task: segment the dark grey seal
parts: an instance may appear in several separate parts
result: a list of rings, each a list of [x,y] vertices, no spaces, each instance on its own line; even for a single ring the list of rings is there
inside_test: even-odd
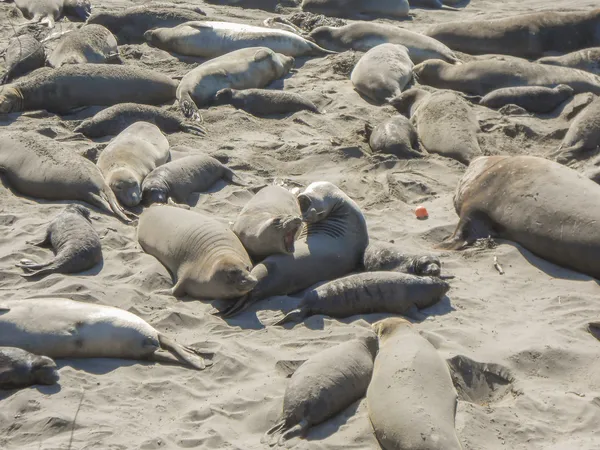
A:
[[[388,243],[371,241],[364,254],[363,261],[363,266],[364,270],[369,272],[386,271],[393,271],[422,276],[441,276],[441,261],[436,256],[430,255],[412,255],[404,254],[398,247]]]
[[[400,158],[412,158],[425,156],[419,150],[418,137],[417,133],[410,120],[401,115],[396,115],[386,120],[373,129],[369,138],[369,145],[374,153],[379,153],[392,154]]]
[[[230,104],[236,108],[241,109],[251,114],[259,117],[264,116],[282,114],[288,114],[303,110],[306,110],[317,113],[319,112],[316,106],[310,101],[296,93],[264,89],[251,89],[237,90],[229,88],[225,88],[216,93],[214,101],[216,105]]]
[[[561,84],[553,88],[538,86],[520,86],[497,89],[487,94],[480,100],[479,104],[485,106],[492,108],[500,108],[508,104],[514,104],[521,107],[530,112],[543,114],[551,112],[568,99],[573,96],[574,90],[569,86]]]
[[[11,347],[0,347],[0,389],[8,389],[23,388],[38,384],[45,385],[53,385],[59,380],[59,374],[55,363],[50,357],[35,355],[19,348]]]
[[[44,66],[45,62],[45,51],[43,45],[31,35],[23,35],[14,37],[10,40],[4,54],[5,67],[7,71],[0,80],[1,85],[28,73],[36,69]]]

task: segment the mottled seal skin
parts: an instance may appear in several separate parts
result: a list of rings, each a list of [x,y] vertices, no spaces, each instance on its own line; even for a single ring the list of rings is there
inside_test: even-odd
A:
[[[404,88],[413,78],[412,70],[414,65],[409,56],[407,48],[401,45],[387,43],[376,46],[363,55],[352,71],[350,78],[356,91],[378,104],[382,104],[401,93]]]
[[[233,231],[220,222],[206,215],[177,207],[157,205],[144,211],[140,217],[138,232],[138,241],[145,252],[157,258],[172,274],[176,280],[176,284],[171,291],[171,295],[178,297],[187,294],[193,297],[225,299],[238,297],[250,291],[257,283],[256,278],[250,274],[252,263],[245,249]]]
[[[0,389],[10,389],[23,388],[35,385],[52,385],[57,383],[59,379],[59,375],[56,364],[50,357],[35,355],[19,348],[11,347],[0,347]]]
[[[4,57],[6,72],[0,79],[0,84],[6,83],[45,65],[46,58],[44,47],[37,39],[30,35],[23,35],[11,38],[8,44]]]
[[[462,249],[480,238],[495,237],[514,241],[540,257],[554,263],[600,279],[600,268],[597,263],[597,256],[600,249],[600,240],[592,224],[600,222],[600,186],[574,170],[544,158],[528,156],[490,156],[478,158],[471,163],[457,187],[454,197],[454,205],[460,220],[453,235],[443,242],[439,247],[449,249]]]
[[[600,75],[600,46],[598,47],[588,48],[570,53],[560,56],[550,56],[541,58],[537,60],[538,63],[573,68]]]
[[[375,241],[371,241],[364,254],[363,261],[363,269],[368,272],[385,271],[394,271],[421,276],[441,276],[441,261],[436,256],[430,255],[408,255],[402,252],[400,248],[391,244]]]
[[[14,0],[15,4],[23,14],[25,18],[30,19],[32,23],[39,23],[46,24],[49,28],[53,28],[56,22],[63,14],[73,16],[84,20],[88,18],[91,12],[91,4],[89,0]]]
[[[155,353],[160,349],[170,352],[183,365],[200,370],[211,364],[200,356],[196,350],[183,346],[156,330],[141,318],[127,311],[109,306],[80,302],[62,298],[39,298],[35,299],[2,300],[0,318],[0,346],[18,347],[35,354],[56,358],[112,358],[155,361],[160,362],[175,362],[164,355]]]
[[[0,92],[0,114],[5,113],[44,109],[48,111],[63,114],[80,107],[89,106],[110,106],[115,104],[128,102],[148,104],[161,104],[171,101],[175,98],[178,83],[167,76],[152,70],[126,65],[85,64],[69,64],[56,69],[41,70],[24,80],[6,85]]]
[[[565,53],[600,45],[600,8],[589,11],[581,12],[565,12],[547,11],[499,19],[442,23],[435,25],[423,33],[442,42],[452,49],[473,55],[488,54],[504,54],[531,59],[539,58],[550,52]]]
[[[564,85],[559,85],[554,88],[550,88],[537,86],[523,86],[498,89],[489,93],[480,100],[479,104],[485,106],[492,108],[500,108],[508,104],[514,104],[523,108],[528,111],[542,114],[551,112],[568,99],[573,96],[574,91],[571,87]]]
[[[264,87],[288,73],[294,64],[294,58],[276,53],[265,47],[252,47],[234,51],[206,62],[200,65],[186,74],[177,88],[177,97],[181,110],[186,117],[191,117],[197,114],[197,108],[206,106],[218,91],[225,88],[244,89]]]
[[[578,115],[576,117],[571,124],[568,131],[559,147],[556,157],[557,162],[564,164],[574,159],[585,157],[587,152],[595,151],[600,145],[600,96],[593,100],[591,104]]]
[[[146,176],[142,184],[142,200],[145,205],[156,203],[167,203],[171,197],[178,203],[187,203],[189,196],[194,192],[205,192],[221,178],[233,184],[244,185],[243,181],[230,169],[214,158],[205,154],[193,154],[194,150],[185,146],[175,146],[170,150],[187,152],[191,155],[164,164],[156,168]]]
[[[339,27],[322,26],[314,29],[309,35],[321,47],[340,52],[351,50],[366,52],[376,46],[387,43],[404,45],[408,50],[409,56],[413,63],[417,64],[429,59],[440,59],[450,63],[456,63],[458,59],[451,49],[434,39],[412,31],[391,25],[367,22],[357,22]]]
[[[254,261],[259,261],[272,254],[293,254],[295,247],[295,242],[301,232],[302,220],[302,214],[296,197],[288,190],[280,186],[272,185],[264,188],[257,192],[251,200],[247,203],[239,214],[232,228]]]
[[[419,151],[418,136],[416,130],[408,119],[401,115],[396,115],[384,121],[372,130],[369,140],[370,147],[374,153],[379,153],[392,154],[400,158],[412,158],[425,156]]]
[[[364,395],[371,379],[374,359],[378,349],[377,336],[370,334],[338,345],[318,353],[307,360],[294,372],[285,391],[281,421],[267,431],[261,442],[281,446],[288,440],[296,436],[303,437],[310,427],[322,423],[345,409]]]
[[[119,204],[113,192],[106,183],[99,169],[90,161],[62,147],[52,140],[33,132],[22,132],[17,135],[3,135],[0,144],[0,168],[10,185],[18,192],[24,195],[51,200],[82,200],[117,216],[126,223],[131,222]]]
[[[214,104],[217,105],[229,104],[235,107],[258,117],[273,115],[288,114],[303,110],[307,110],[315,113],[319,113],[318,109],[314,104],[297,93],[263,89],[250,89],[238,90],[227,88],[217,92],[214,99]]]
[[[407,0],[303,0],[301,6],[303,11],[337,17],[352,18],[360,19],[384,17],[389,18],[405,18],[409,16],[409,5]]]
[[[74,204],[66,207],[48,226],[44,238],[37,242],[30,243],[37,246],[51,246],[56,255],[53,259],[45,263],[38,263],[28,260],[22,260],[16,265],[29,273],[23,275],[27,277],[37,276],[35,277],[45,276],[52,273],[78,273],[92,268],[102,260],[102,253],[100,237],[91,225],[90,212],[86,207]]]
[[[457,395],[446,361],[441,358],[432,344],[423,337],[419,333],[409,322],[401,318],[388,318],[372,325],[379,337],[379,352],[375,360],[372,379],[367,391],[366,398],[369,417],[379,444],[385,450],[463,450],[455,430],[455,417],[457,405]]]
[[[67,64],[81,64],[88,63],[93,64],[116,63],[120,63],[117,43],[116,39],[108,29],[100,25],[90,24],[66,34],[61,40],[49,57],[47,62],[49,66],[57,68]]]
[[[361,314],[386,313],[407,315],[415,319],[422,319],[426,317],[417,310],[429,307],[441,300],[450,287],[448,283],[438,278],[432,277],[411,275],[398,272],[379,271],[355,274],[334,280],[305,293],[298,307],[287,314],[274,325],[280,325],[290,322],[298,323],[308,316],[321,314],[338,318],[344,318]]]
[[[569,86],[577,93],[592,92],[600,95],[600,77],[587,72],[569,68],[539,64],[513,58],[505,60],[489,59],[485,60],[476,60],[457,65],[452,65],[440,60],[428,60],[414,67],[414,73],[420,84],[428,85],[440,89],[450,89],[476,95],[485,95],[492,91],[502,88],[521,86],[539,86],[551,88],[561,84]]]
[[[221,56],[232,51],[250,47],[266,47],[277,53],[289,56],[318,56],[327,54],[336,53],[325,49],[295,33],[279,29],[269,28],[237,23],[212,21],[195,21],[183,23],[175,27],[148,30],[145,34],[145,38],[148,43],[161,49],[189,56],[212,58]]]

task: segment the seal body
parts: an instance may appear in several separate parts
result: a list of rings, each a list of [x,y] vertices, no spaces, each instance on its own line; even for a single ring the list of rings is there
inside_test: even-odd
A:
[[[211,21],[194,21],[184,23],[172,28],[159,28],[147,31],[145,37],[148,43],[163,50],[172,51],[184,55],[212,58],[220,56],[233,51],[251,47],[266,47],[277,53],[288,56],[321,55],[335,52],[326,50],[294,33],[280,29],[261,27],[238,23]]]
[[[238,90],[228,88],[220,90],[216,93],[214,102],[218,105],[225,104],[230,104],[251,114],[259,117],[264,116],[293,113],[298,111],[305,110],[318,113],[318,109],[314,104],[297,93],[274,90],[262,89],[250,89]]]
[[[184,76],[177,90],[177,98],[185,116],[190,117],[194,115],[197,108],[207,105],[219,90],[227,88],[241,89],[256,88],[261,88],[288,73],[294,64],[294,59],[281,54],[276,53],[266,47],[252,47],[231,52],[203,63]]]
[[[55,257],[49,262],[37,264],[28,260],[23,260],[17,265],[26,271],[28,276],[44,276],[53,273],[75,273],[84,271],[92,268],[102,260],[102,253],[100,237],[91,224],[89,210],[81,205],[73,204],[68,206],[50,223],[42,240],[33,244],[40,246],[51,245],[55,253]]]
[[[57,68],[65,64],[82,64],[86,63],[97,64],[102,64],[112,62],[121,62],[118,58],[118,49],[116,39],[108,29],[100,25],[91,24],[70,32],[65,35],[48,58],[48,65]]]
[[[350,77],[355,89],[360,93],[376,103],[380,104],[395,96],[399,95],[413,77],[412,69],[414,65],[410,59],[407,48],[401,45],[387,43],[376,46],[363,55],[353,70]]]
[[[397,115],[386,120],[373,129],[369,139],[369,144],[374,153],[381,153],[392,154],[400,158],[406,158],[419,157],[423,156],[419,149],[417,132],[409,120],[405,116]]]
[[[424,101],[430,97],[431,92],[418,88],[413,87],[405,91],[398,96],[391,99],[388,103],[392,106],[400,113],[407,118],[411,118]]]
[[[31,35],[23,35],[11,38],[9,42],[4,56],[6,72],[0,80],[0,84],[3,84],[28,73],[45,65],[45,50],[41,43]]]
[[[272,446],[276,444],[282,445],[285,441],[295,436],[303,436],[311,426],[317,425],[332,417],[362,397],[366,391],[372,376],[374,358],[377,352],[378,344],[376,336],[371,334],[346,342],[320,352],[303,363],[293,374],[285,392],[281,421],[268,431],[263,440],[268,442]]]
[[[222,223],[205,215],[173,206],[153,206],[140,215],[138,231],[138,241],[145,252],[157,258],[176,277],[176,283],[172,290],[172,295],[177,296],[189,295],[200,298],[217,298],[224,299],[237,297],[250,291],[256,285],[256,278],[250,275],[251,261],[245,249],[235,234]]]
[[[596,97],[589,106],[582,111],[572,122],[559,148],[557,159],[558,162],[565,163],[573,159],[583,157],[586,152],[590,152],[596,150],[600,145],[600,97]]]
[[[62,14],[71,15],[83,20],[87,19],[91,12],[91,4],[89,0],[15,0],[15,4],[25,17],[31,20],[32,23],[40,23],[48,25],[49,28],[53,28],[56,20],[58,20]]]
[[[549,56],[538,59],[538,63],[574,68],[600,75],[600,43],[598,47],[588,48],[570,53],[560,56]]]
[[[409,13],[409,5],[407,0],[303,0],[301,6],[303,11],[337,17],[357,18],[378,17],[388,17],[401,18],[408,17]]]
[[[168,141],[158,127],[146,122],[136,122],[127,128],[112,140],[99,156],[97,164],[107,183],[114,192],[121,204],[129,207],[138,205],[142,200],[141,187],[144,179],[152,170],[168,161],[170,154]]]
[[[19,348],[11,347],[0,347],[0,389],[11,389],[28,387],[36,384],[47,385],[53,385],[58,381],[59,375],[56,364],[52,359],[45,356],[38,356]]]
[[[505,88],[499,89],[491,92],[482,98],[479,104],[492,108],[499,108],[508,104],[514,104],[519,106],[530,112],[539,113],[549,113],[572,96],[574,91],[571,87],[564,85],[560,85],[553,88],[534,86],[528,86]]]
[[[379,352],[375,360],[373,376],[366,395],[369,417],[378,440],[383,450],[462,450],[461,445],[455,431],[455,416],[457,404],[457,396],[447,364],[439,355],[433,345],[419,334],[406,320],[398,318],[388,318],[372,325],[379,337]]]
[[[369,272],[384,271],[395,271],[422,276],[439,276],[441,273],[441,261],[437,257],[430,255],[409,255],[402,252],[400,248],[391,244],[375,241],[371,241],[365,251],[363,259],[363,266],[364,270]]]
[[[238,216],[232,228],[250,255],[255,260],[260,260],[272,254],[292,254],[295,249],[295,242],[301,230],[302,221],[300,208],[296,197],[288,190],[280,186],[272,185],[263,188],[246,204]]]

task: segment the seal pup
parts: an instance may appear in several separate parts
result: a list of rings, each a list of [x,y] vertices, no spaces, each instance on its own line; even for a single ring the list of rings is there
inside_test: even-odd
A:
[[[73,204],[68,206],[48,225],[44,238],[36,242],[29,243],[41,247],[50,245],[55,253],[55,257],[51,261],[39,264],[27,259],[21,260],[17,266],[29,273],[22,275],[27,277],[38,276],[43,276],[53,273],[78,273],[92,268],[102,260],[102,253],[100,237],[91,224],[90,211],[81,205]]]
[[[350,77],[355,90],[376,103],[381,104],[400,94],[413,77],[412,69],[414,65],[409,56],[407,48],[401,45],[387,43],[376,46],[363,55],[353,69]]]
[[[438,302],[446,294],[450,287],[447,282],[435,277],[410,275],[405,273],[380,271],[354,274],[334,280],[309,291],[305,293],[297,308],[288,313],[273,325],[280,325],[290,322],[298,323],[307,317],[313,315],[325,315],[337,318],[344,318],[361,314],[386,313],[406,315],[417,320],[421,320],[427,317],[418,311],[429,307]]]
[[[238,90],[227,88],[217,92],[214,99],[214,104],[217,105],[229,104],[235,107],[258,117],[282,114],[288,114],[303,110],[307,110],[315,113],[319,113],[318,109],[314,104],[297,93],[265,89],[250,89]]]
[[[74,16],[83,20],[87,19],[91,13],[91,4],[89,0],[14,0],[15,5],[22,13],[25,18],[30,19],[30,23],[36,23],[45,24],[50,28],[54,28],[56,22],[63,14]]]
[[[241,211],[232,227],[233,231],[238,237],[254,261],[259,261],[272,254],[293,254],[295,249],[295,242],[301,232],[302,224],[302,214],[297,200],[294,194],[284,187],[273,185],[265,187],[256,193]]]
[[[599,47],[589,48],[573,52],[560,56],[550,56],[541,58],[537,60],[538,63],[573,68],[600,75],[600,45]]]
[[[35,132],[21,132],[17,135],[9,134],[3,134],[0,146],[0,170],[4,175],[11,186],[18,192],[24,195],[51,200],[82,200],[103,210],[115,215],[126,223],[131,222],[119,204],[113,192],[106,183],[100,171],[94,163],[61,146],[52,139],[45,138]]]
[[[594,151],[600,147],[600,96],[593,100],[591,104],[580,113],[572,122],[555,155],[556,161],[564,164],[574,159],[585,157],[586,153]]]
[[[156,71],[127,65],[88,64],[68,64],[54,70],[50,69],[41,70],[26,79],[7,85],[0,90],[0,114],[43,109],[60,114],[65,114],[77,108],[87,106],[110,106],[115,104],[128,102],[150,104],[161,104],[171,101],[175,98],[178,83],[169,77]]]
[[[80,64],[87,63],[94,64],[115,63],[120,63],[118,48],[116,39],[108,29],[100,25],[90,24],[66,34],[55,48],[48,58],[47,64],[52,67],[58,68],[65,64]]]
[[[121,204],[130,207],[136,206],[141,202],[142,196],[141,186],[144,179],[150,172],[167,161],[170,157],[169,144],[166,138],[157,126],[147,122],[136,122],[127,128],[114,138],[102,152],[98,158],[97,165],[108,184]]]
[[[158,331],[141,318],[127,311],[109,306],[80,302],[62,298],[37,298],[33,299],[2,300],[0,315],[0,346],[9,346],[21,348],[32,353],[53,358],[110,358],[172,362],[172,359],[156,352],[160,349],[168,351],[183,365],[201,370],[210,365],[211,361],[205,361],[194,349],[181,345]]]
[[[183,113],[187,118],[197,115],[197,108],[205,106],[219,90],[226,88],[242,89],[261,88],[280,78],[289,72],[294,64],[294,58],[279,54],[265,47],[252,47],[234,51],[208,61],[200,65],[186,74],[181,81],[177,90],[177,99]]]
[[[322,351],[306,360],[292,375],[284,395],[282,416],[280,422],[267,431],[261,442],[280,446],[293,437],[303,437],[310,427],[322,423],[345,409],[364,395],[370,382],[373,370],[373,362],[378,349],[378,338],[372,333],[363,336]]]
[[[460,250],[481,238],[496,237],[513,241],[540,257],[557,264],[600,279],[600,268],[597,263],[597,256],[600,249],[600,240],[593,227],[581,225],[600,222],[600,187],[594,182],[574,170],[544,158],[529,156],[485,156],[472,161],[459,183],[454,196],[454,205],[460,220],[453,235],[440,244],[440,248]]]
[[[426,30],[425,34],[440,41],[454,50],[473,55],[490,54],[505,54],[530,59],[536,59],[552,52],[564,54],[573,51],[600,45],[600,9],[570,12],[546,11],[499,19],[452,22],[437,24]]]
[[[43,385],[52,385],[58,382],[59,376],[56,364],[52,359],[45,356],[38,356],[19,348],[11,347],[0,347],[0,389],[8,389],[23,388],[38,384]]]
[[[406,47],[410,58],[414,64],[418,64],[428,59],[440,59],[450,63],[457,63],[458,59],[451,49],[433,38],[405,29],[391,25],[367,22],[357,22],[339,27],[323,26],[318,27],[311,31],[309,37],[322,47],[339,52],[351,50],[366,52],[375,47],[384,43],[399,44]]]
[[[398,246],[376,241],[371,241],[365,251],[363,259],[363,269],[368,272],[387,271],[394,271],[421,276],[441,276],[441,262],[438,257],[431,255],[408,255],[403,253]]]
[[[167,163],[157,167],[145,177],[142,183],[142,200],[145,205],[149,205],[153,203],[166,203],[172,198],[178,203],[187,203],[189,196],[194,192],[205,192],[218,180],[223,179],[233,184],[244,186],[243,181],[229,168],[216,159],[206,154],[196,153]],[[184,146],[175,146],[170,150],[194,153],[194,149]]]
[[[389,104],[395,108],[399,113],[408,118],[410,118],[414,115],[418,108],[432,93],[420,88],[413,87],[405,91],[400,95],[389,100]]]
[[[302,10],[305,11],[328,16],[360,19],[373,18],[405,18],[409,16],[409,4],[407,0],[303,0],[301,6]]]
[[[371,133],[369,139],[369,143],[370,147],[374,153],[379,153],[392,154],[400,158],[412,158],[425,156],[419,151],[418,136],[416,130],[408,119],[401,115],[396,115],[386,120],[374,128]]]
[[[1,85],[28,73],[34,70],[44,66],[46,60],[45,51],[43,45],[34,37],[30,35],[22,35],[11,38],[5,51],[4,59],[6,71],[0,80]]]
[[[484,96],[479,102],[479,104],[490,108],[500,108],[508,104],[514,104],[523,108],[528,111],[542,114],[551,112],[568,99],[572,97],[574,93],[573,89],[569,86],[563,85],[559,85],[553,88],[537,86],[522,86],[498,89],[491,92]]]
[[[257,281],[250,273],[252,265],[250,257],[237,237],[230,229],[220,222],[206,215],[177,207],[157,205],[145,210],[140,217],[138,229],[138,240],[143,250],[158,259],[173,275],[176,283],[170,292],[175,298],[187,294],[193,297],[226,299],[238,297],[247,293],[256,285]]]
[[[379,338],[379,352],[375,360],[372,379],[369,385],[366,396],[369,417],[379,444],[385,450],[403,449],[408,450],[463,450],[455,430],[455,417],[457,405],[457,395],[446,361],[442,359],[431,343],[419,334],[407,320],[400,318],[387,318],[372,325]]]
[[[153,46],[165,50],[183,55],[210,58],[221,56],[232,51],[250,47],[266,47],[277,53],[289,56],[318,56],[335,53],[325,49],[295,33],[279,29],[262,27],[239,23],[210,21],[192,21],[168,28],[158,28],[147,31],[144,36],[147,42]]]

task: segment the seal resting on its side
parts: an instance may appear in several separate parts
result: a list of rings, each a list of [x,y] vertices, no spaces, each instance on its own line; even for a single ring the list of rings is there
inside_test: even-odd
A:
[[[522,86],[497,89],[485,95],[478,104],[492,108],[499,108],[508,104],[514,104],[523,108],[528,111],[536,113],[548,113],[552,111],[568,99],[573,96],[574,91],[571,87],[564,85],[559,85],[553,88],[537,86]]]
[[[251,114],[259,117],[278,114],[286,114],[306,110],[317,113],[319,112],[317,108],[314,104],[297,93],[265,89],[250,89],[238,90],[228,88],[220,90],[216,94],[214,100],[214,105],[232,104],[236,109],[241,109]]]
[[[112,34],[108,29],[100,25],[90,24],[66,34],[61,40],[50,55],[47,62],[49,66],[57,68],[65,64],[81,64],[85,63],[98,64],[110,63],[115,62],[120,63],[116,38]]]
[[[600,97],[598,97],[574,119],[569,128],[555,156],[557,161],[564,164],[574,159],[585,157],[586,152],[591,152],[600,147]]]
[[[441,260],[435,256],[429,255],[408,255],[403,253],[398,246],[387,243],[375,241],[371,241],[365,251],[363,259],[363,266],[364,270],[369,272],[384,271],[395,271],[422,276],[441,276]]]
[[[409,4],[407,0],[303,0],[301,6],[302,10],[318,14],[323,14],[329,16],[360,19],[385,17],[388,18],[404,18],[409,16]]]
[[[28,387],[36,384],[45,385],[54,385],[59,379],[59,374],[55,363],[50,357],[35,355],[19,348],[11,347],[0,347],[0,389],[11,389]],[[0,309],[0,315],[3,313]]]
[[[11,38],[6,49],[4,57],[6,72],[0,80],[1,85],[28,73],[40,67],[44,66],[46,60],[44,46],[36,39],[30,35],[24,35]]]
[[[63,14],[74,16],[83,20],[87,19],[91,12],[91,4],[89,0],[14,0],[16,7],[21,11],[25,18],[30,19],[31,23],[38,23],[45,24],[50,28],[55,27],[55,21],[59,19]]]
[[[570,53],[560,56],[550,56],[538,59],[537,62],[543,64],[554,65],[573,68],[593,73],[600,76],[600,46],[592,48],[588,48]]]
[[[396,115],[386,120],[374,128],[371,132],[369,139],[369,145],[373,152],[378,153],[392,154],[400,158],[412,158],[425,156],[419,151],[418,136],[416,130],[408,119],[401,115]]]

